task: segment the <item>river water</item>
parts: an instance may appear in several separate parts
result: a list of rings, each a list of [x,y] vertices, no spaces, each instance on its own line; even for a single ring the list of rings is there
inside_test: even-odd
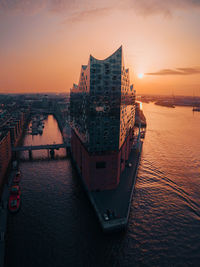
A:
[[[6,248],[6,267],[49,266],[174,266],[199,266],[200,262],[200,139],[200,112],[193,113],[191,108],[183,107],[170,108],[158,106],[151,103],[142,105],[148,125],[144,142],[140,166],[133,196],[128,228],[126,232],[107,235],[102,233],[90,204],[71,165],[70,160],[65,157],[65,149],[56,151],[55,160],[49,159],[46,151],[34,152],[32,161],[28,161],[28,155],[24,152],[20,166],[22,173],[21,187],[22,193],[22,205],[19,213],[8,215],[8,228]],[[45,123],[43,135],[37,136],[26,135],[24,144],[34,144],[61,143],[62,139],[57,123],[53,116],[49,116]]]

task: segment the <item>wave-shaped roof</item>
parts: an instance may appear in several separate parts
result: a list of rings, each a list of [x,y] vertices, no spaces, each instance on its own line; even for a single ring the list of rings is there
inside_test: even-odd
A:
[[[108,57],[104,59],[101,60],[96,58],[91,55],[90,54],[90,59],[93,59],[97,61],[105,61],[113,57],[116,57],[118,55],[116,54],[122,55],[122,44],[115,52]]]

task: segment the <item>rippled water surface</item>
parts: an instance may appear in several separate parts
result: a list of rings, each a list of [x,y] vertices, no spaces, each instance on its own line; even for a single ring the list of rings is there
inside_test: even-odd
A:
[[[22,157],[27,159],[20,162],[20,168],[23,174],[21,182],[22,198],[22,206],[18,214],[8,216],[8,225],[6,259],[6,266],[12,267],[19,266],[134,266],[200,266],[200,113],[193,113],[191,108],[177,107],[175,109],[157,106],[151,103],[142,106],[147,119],[148,126],[144,142],[140,166],[134,192],[128,228],[126,232],[109,235],[102,234],[95,216],[69,160],[65,158],[65,150],[56,151],[56,156],[54,160],[48,159],[46,151],[34,152],[33,160],[29,161],[25,151]],[[51,115],[45,122],[45,128],[42,136],[26,135],[24,143],[31,144],[62,143],[62,138],[57,123]]]

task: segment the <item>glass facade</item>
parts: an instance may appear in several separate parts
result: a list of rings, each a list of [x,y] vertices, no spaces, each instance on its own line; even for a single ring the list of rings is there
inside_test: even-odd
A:
[[[121,47],[112,55],[104,60],[98,60],[91,56],[87,66],[82,66],[80,78],[78,85],[74,85],[71,91],[70,110],[71,126],[89,152],[102,151],[114,151],[119,150],[129,133],[130,129],[133,128],[135,120],[135,93],[132,85],[130,87],[129,72],[124,66],[123,62],[122,47]]]
[[[73,133],[80,142],[80,146],[84,146],[84,151],[87,151],[88,155],[103,155],[116,152],[119,153],[128,137],[132,136],[135,119],[135,92],[132,85],[130,85],[129,74],[129,70],[125,69],[122,51],[122,46],[118,50],[109,57],[104,60],[99,60],[90,55],[88,65],[82,65],[78,86],[74,84],[70,94],[70,122]],[[78,163],[81,172],[84,160],[82,158],[83,150],[76,147],[74,139],[72,137],[72,155]],[[108,162],[100,161],[95,163],[96,169],[100,170],[106,168]],[[117,159],[116,164],[119,169],[115,175],[119,177],[120,170],[122,170],[118,158]],[[130,149],[126,148],[126,155]],[[115,184],[120,180],[116,176],[117,181]]]

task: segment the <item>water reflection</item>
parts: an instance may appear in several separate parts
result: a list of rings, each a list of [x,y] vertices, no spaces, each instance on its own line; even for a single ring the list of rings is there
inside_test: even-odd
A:
[[[41,135],[40,134],[36,135],[32,135],[29,133],[27,133],[24,139],[24,146],[28,145],[32,145],[32,146],[36,145],[53,144],[59,144],[63,143],[63,139],[57,122],[53,115],[49,115],[45,121],[44,119],[44,124],[45,126]],[[37,159],[50,158],[50,152],[47,150],[42,150],[34,151],[33,149],[32,154],[33,159]],[[62,148],[58,149],[60,150],[54,150],[55,152],[54,158],[65,157],[66,155],[66,150]],[[29,159],[29,156],[27,150],[26,152],[22,152],[20,156],[23,159]],[[28,127],[29,129],[33,123],[31,121]]]
[[[144,266],[198,266],[200,261],[199,249],[200,245],[199,237],[200,205],[200,145],[199,141],[200,125],[200,113],[194,115],[190,108],[179,108],[171,109],[150,104],[143,104],[143,109],[146,116],[148,125],[143,147],[141,162],[133,196],[128,229],[125,233],[104,236],[100,229],[96,218],[69,160],[60,160],[21,162],[20,166],[23,176],[21,181],[22,197],[22,206],[20,212],[15,215],[9,215],[8,223],[6,259],[6,267],[29,266]],[[52,138],[50,141],[60,142],[62,140]],[[57,122],[53,128],[57,129]],[[55,122],[52,116],[51,123]],[[58,131],[58,136],[62,137]]]

